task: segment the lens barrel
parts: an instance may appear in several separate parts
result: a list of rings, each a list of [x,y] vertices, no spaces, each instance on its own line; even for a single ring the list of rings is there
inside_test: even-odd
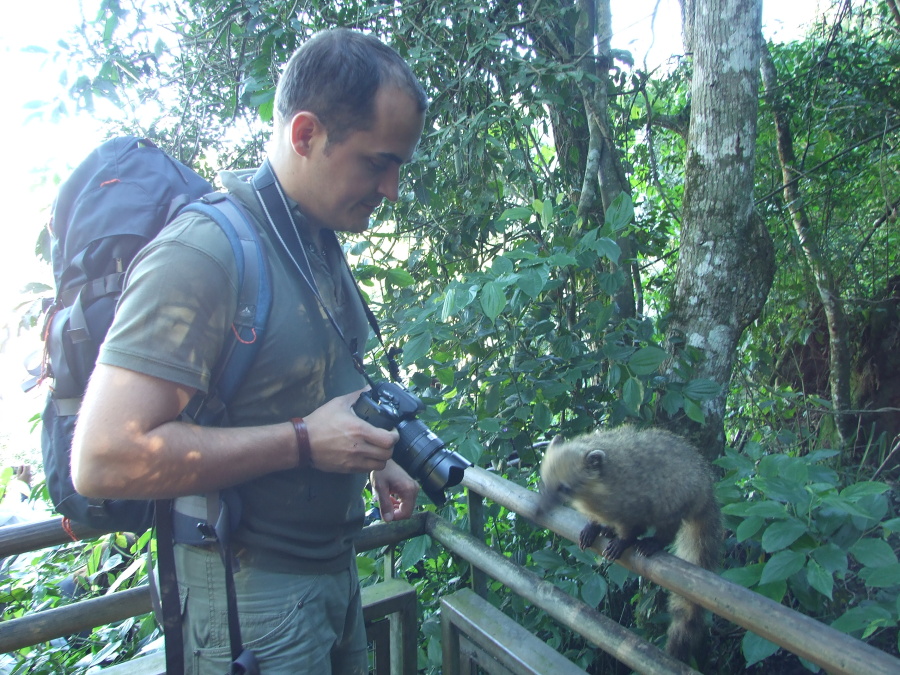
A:
[[[471,464],[455,452],[445,450],[445,443],[418,419],[400,422],[397,426],[400,438],[394,449],[393,459],[416,480],[420,483],[427,496],[438,506],[442,506],[446,500],[444,489],[458,485],[462,479],[464,471]]]

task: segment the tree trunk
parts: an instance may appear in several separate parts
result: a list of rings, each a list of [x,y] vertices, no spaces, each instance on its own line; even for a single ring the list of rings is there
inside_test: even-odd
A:
[[[580,14],[576,32],[576,57],[581,57],[582,67],[588,76],[579,81],[590,133],[589,148],[578,212],[579,217],[586,219],[590,206],[595,200],[598,186],[604,213],[621,193],[631,194],[631,188],[624,169],[619,151],[614,141],[608,107],[609,69],[612,64],[610,40],[612,34],[610,0],[578,0]],[[624,283],[614,298],[617,316],[631,319],[636,313],[636,293],[633,270],[635,251],[634,238],[629,232],[615,238],[622,252],[619,266],[623,273]]]
[[[804,206],[798,180],[799,168],[793,145],[793,140],[786,103],[778,93],[778,75],[767,46],[762,42],[761,70],[765,97],[774,114],[776,130],[777,146],[783,179],[783,193],[805,261],[813,275],[826,317],[829,333],[829,382],[838,433],[843,444],[853,437],[855,423],[854,415],[845,412],[851,409],[851,395],[850,378],[851,364],[846,320],[842,300],[829,266],[816,241]]]
[[[736,350],[742,331],[760,314],[773,279],[773,246],[768,234],[753,213],[753,174],[756,136],[761,30],[761,0],[683,0],[685,47],[693,53],[694,68],[686,166],[681,243],[668,336],[673,355],[668,374],[673,383],[683,378],[683,360],[693,361],[695,353],[701,355],[689,377],[713,380],[722,386],[720,395],[701,404],[706,421],[702,425],[681,414],[664,420],[664,424],[692,439],[707,457],[717,457],[724,448],[724,408]]]
[[[569,163],[568,150],[576,140],[582,168],[577,215],[587,227],[601,224],[604,213],[621,193],[631,194],[631,189],[613,133],[608,106],[609,69],[612,64],[610,40],[612,34],[610,0],[578,0],[574,25],[564,25],[558,17],[543,16],[539,10],[541,2],[534,2],[530,32],[538,48],[565,62],[575,64],[585,73],[577,85],[582,101],[587,130],[587,142],[575,134],[582,129],[565,116],[566,111],[551,108],[551,115],[560,163]],[[638,292],[634,267],[636,246],[632,235],[626,231],[615,235],[621,251],[618,267],[622,272],[624,282],[613,298],[617,316],[624,319],[636,316],[636,299]],[[574,323],[576,314],[574,305],[569,313],[570,322]]]

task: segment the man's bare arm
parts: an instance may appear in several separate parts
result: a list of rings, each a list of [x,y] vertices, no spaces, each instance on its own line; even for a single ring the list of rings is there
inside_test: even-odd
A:
[[[233,485],[276,471],[295,468],[299,461],[296,437],[290,421],[267,426],[224,428],[201,427],[177,421],[177,417],[194,393],[194,389],[118,367],[99,364],[95,367],[79,415],[72,451],[72,474],[76,489],[87,497],[146,499],[201,493]],[[312,465],[319,470],[340,473],[367,472],[384,468],[398,434],[378,429],[357,418],[351,407],[359,391],[331,400],[305,418],[310,438]]]

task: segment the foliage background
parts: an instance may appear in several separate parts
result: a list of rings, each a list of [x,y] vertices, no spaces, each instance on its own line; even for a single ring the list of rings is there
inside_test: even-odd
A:
[[[601,425],[652,422],[662,412],[703,422],[704,403],[724,390],[726,447],[716,461],[729,532],[725,576],[897,654],[900,593],[896,511],[897,373],[898,320],[897,133],[900,45],[889,2],[842,2],[799,42],[769,45],[800,160],[799,186],[821,261],[835,280],[848,317],[856,432],[848,443],[838,435],[830,405],[829,341],[815,266],[811,265],[784,198],[772,102],[764,99],[760,110],[756,176],[757,214],[775,243],[776,274],[764,311],[742,338],[732,379],[716,382],[691,377],[703,354],[687,352],[672,378],[663,373],[670,354],[665,338],[680,239],[691,59],[680,59],[671,70],[642,71],[625,52],[613,52],[601,78],[556,43],[577,31],[582,5],[563,3],[406,3],[402,8],[367,2],[267,2],[196,0],[154,3],[104,2],[53,58],[66,94],[33,107],[45,119],[79,110],[108,117],[108,133],[143,132],[210,175],[215,167],[254,166],[262,156],[277,68],[309,32],[335,24],[364,27],[387,39],[409,60],[433,96],[429,124],[399,203],[379,210],[368,242],[348,242],[350,256],[391,340],[400,344],[410,381],[430,406],[422,419],[461,454],[531,487],[542,446],[553,433],[573,434]],[[601,566],[577,549],[495,507],[490,513],[489,542],[656,642],[666,626],[660,592],[613,566]],[[4,600],[8,617],[66,601],[58,581],[76,576],[93,592],[141,580],[141,565],[122,551],[135,543],[102,543],[41,554],[35,559],[48,573],[35,576],[35,565],[9,570]],[[89,665],[126,657],[159,638],[151,622],[146,619],[100,630],[83,642],[44,647],[18,654],[18,672],[79,672]],[[398,568],[419,586],[423,624],[420,667],[434,671],[438,653],[437,597],[465,582],[466,567],[424,537],[405,544]],[[588,132],[582,96],[585,81],[602,86],[609,99],[609,121],[629,189],[608,205],[582,204]],[[789,672],[804,665],[757,637],[713,624],[715,663],[702,664],[704,672]],[[616,672],[606,658],[494,586],[492,600],[591,672]],[[636,279],[635,312],[621,312],[621,289]],[[467,508],[461,499],[442,514],[464,525]],[[634,266],[621,256],[625,240],[634,241]],[[362,558],[361,570],[375,574],[378,560]]]

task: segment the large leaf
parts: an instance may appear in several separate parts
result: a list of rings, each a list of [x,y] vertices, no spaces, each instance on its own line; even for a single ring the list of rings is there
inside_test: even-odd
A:
[[[683,391],[685,396],[698,400],[706,400],[714,398],[719,395],[722,389],[720,385],[712,380],[704,379],[696,379],[688,382],[685,386]]]
[[[430,333],[425,332],[413,337],[404,344],[402,356],[404,365],[411,365],[419,359],[425,356],[430,352],[433,339]]]
[[[768,527],[763,535],[761,543],[765,552],[776,552],[789,546],[793,543],[801,536],[807,532],[807,528],[805,524],[793,518],[774,522]]]
[[[493,281],[485,284],[480,291],[481,306],[485,314],[491,321],[495,321],[502,312],[506,305],[507,301],[504,291],[505,284],[497,281]]]
[[[628,360],[628,365],[632,372],[637,375],[646,375],[656,372],[661,364],[668,358],[667,352],[659,347],[651,346],[639,348]]]
[[[767,584],[784,580],[803,569],[806,561],[806,556],[802,553],[790,550],[782,550],[771,557],[766,563],[760,579],[760,584]]]
[[[604,578],[598,574],[592,574],[581,587],[581,598],[590,606],[596,608],[604,598],[608,591],[608,586]]]
[[[627,380],[623,386],[622,393],[622,401],[626,408],[636,416],[643,401],[643,384],[636,378],[632,377]]]
[[[544,289],[549,278],[549,271],[546,266],[542,265],[537,267],[529,267],[517,275],[516,280],[516,285],[532,299],[536,299]]]
[[[774,654],[779,649],[777,645],[747,630],[741,644],[741,649],[746,661],[748,667],[757,663]]]
[[[856,542],[850,549],[851,554],[862,564],[869,567],[882,567],[896,564],[898,561],[897,554],[887,542],[881,539],[863,538]]]
[[[834,584],[834,577],[815,561],[810,561],[807,566],[807,580],[811,587],[831,600]]]
[[[634,216],[634,206],[631,197],[627,194],[623,192],[613,199],[605,214],[605,223],[615,231],[621,230],[631,222]]]
[[[402,287],[410,286],[415,283],[415,279],[407,270],[398,268],[392,268],[388,270],[386,275],[389,282],[397,286]]]

